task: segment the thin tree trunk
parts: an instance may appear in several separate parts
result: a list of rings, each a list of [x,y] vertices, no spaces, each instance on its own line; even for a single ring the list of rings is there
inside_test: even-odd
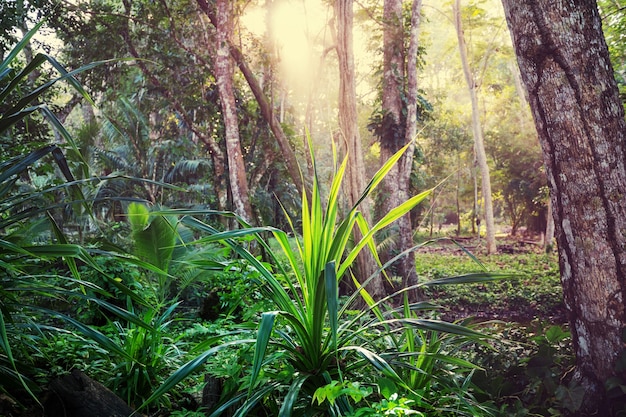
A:
[[[481,173],[482,194],[484,202],[484,212],[486,231],[486,246],[488,255],[497,252],[495,237],[495,229],[490,176],[484,144],[479,111],[476,82],[470,68],[467,53],[467,49],[464,37],[461,16],[461,7],[460,0],[455,0],[453,7],[454,19],[463,70],[470,95],[472,108],[472,125],[476,156]]]
[[[583,405],[576,415],[611,415],[611,398],[605,394],[605,383],[612,377],[625,378],[625,372],[616,365],[624,349],[626,257],[626,205],[623,200],[626,195],[626,123],[595,1],[503,0],[506,16],[543,152],[555,221],[561,278],[577,365],[572,377],[584,390]]]
[[[229,40],[232,29],[231,17],[232,13],[232,4],[227,0],[217,0],[216,7],[216,43],[214,57],[214,74],[216,79],[225,129],[225,138],[228,162],[228,170],[233,211],[248,221],[252,219],[252,212],[248,197],[248,187],[243,156],[241,149],[236,106],[233,83],[233,70],[229,45]]]
[[[276,115],[273,111],[272,105],[268,100],[264,93],[261,85],[248,65],[242,52],[228,38],[229,52],[246,80],[259,106],[262,115],[275,137],[283,155],[285,164],[292,180],[297,189],[308,192],[310,191],[305,188],[295,153]],[[197,0],[197,4],[209,19],[213,25],[217,28],[217,20],[214,12],[206,0]]]
[[[460,185],[461,181],[460,179],[461,173],[461,169],[460,157],[457,153],[457,170],[456,181],[455,200],[456,206],[457,222],[456,237],[460,236],[462,227],[461,222],[460,196]]]
[[[348,166],[346,172],[346,192],[349,205],[353,207],[357,202],[365,187],[364,175],[365,171],[360,137],[358,129],[357,120],[356,88],[353,49],[353,0],[336,0],[335,4],[337,52],[338,56],[340,77],[339,98],[339,120],[340,134],[348,156]],[[366,249],[361,252],[356,261],[356,276],[361,282],[371,276],[376,270],[376,264],[370,252]],[[366,289],[375,299],[381,298],[385,295],[381,274],[370,282]],[[370,203],[366,200],[360,204],[360,210],[367,221],[370,219]],[[359,241],[361,237],[359,230],[355,228],[355,241]],[[351,287],[351,282],[346,284]]]
[[[419,38],[421,19],[422,0],[413,0],[411,11],[411,25],[409,39],[409,46],[407,54],[407,76],[408,80],[407,91],[407,112],[405,136],[405,142],[411,145],[398,163],[400,169],[399,176],[399,197],[400,203],[409,199],[410,178],[413,167],[413,159],[416,145],[417,127],[417,110],[418,86],[417,79]],[[401,261],[399,272],[405,287],[416,285],[418,280],[415,268],[415,254],[412,250]],[[398,220],[399,236],[399,245],[401,252],[414,246],[411,217],[410,212]],[[415,289],[411,294],[413,299],[418,298],[418,293]]]
[[[127,20],[125,25],[121,34],[131,55],[138,60],[136,62],[142,73],[171,104],[173,107],[181,116],[190,130],[200,138],[209,153],[213,163],[215,188],[218,200],[218,206],[220,210],[225,210],[227,203],[227,195],[226,188],[224,184],[225,170],[225,158],[223,152],[215,141],[209,136],[200,131],[192,118],[190,118],[183,106],[166,88],[163,88],[158,78],[148,68],[145,61],[141,60],[130,35],[130,30]],[[123,0],[126,14],[131,16],[131,4],[130,0]]]

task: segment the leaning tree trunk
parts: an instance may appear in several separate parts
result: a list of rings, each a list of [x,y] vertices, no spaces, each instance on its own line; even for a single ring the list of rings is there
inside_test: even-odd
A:
[[[225,131],[225,139],[227,152],[229,181],[234,212],[249,221],[252,217],[252,212],[249,201],[247,181],[244,162],[240,142],[237,113],[233,83],[233,68],[230,53],[229,37],[232,30],[231,13],[232,3],[227,0],[217,0],[216,8],[216,47],[214,57],[214,69],[220,100]]]
[[[335,4],[337,49],[340,76],[339,99],[339,120],[340,134],[348,156],[348,166],[346,172],[346,189],[347,197],[350,207],[354,207],[365,187],[365,170],[360,137],[358,129],[357,116],[356,91],[352,33],[353,27],[353,0],[336,0]],[[356,262],[356,275],[361,282],[373,274],[376,270],[376,263],[370,252],[366,248],[358,256]],[[381,274],[376,278],[372,279],[366,289],[376,299],[382,298],[385,294]],[[366,200],[361,203],[360,209],[364,217],[369,221],[370,215],[370,203]],[[355,241],[359,241],[361,237],[359,230],[355,228]],[[342,287],[351,286],[351,283],[343,283]]]
[[[488,255],[496,252],[495,228],[494,219],[490,175],[484,144],[478,104],[477,89],[476,82],[469,65],[467,54],[467,50],[462,25],[460,0],[455,0],[453,7],[455,28],[457,33],[460,54],[463,70],[471,99],[472,111],[472,123],[474,142],[474,146],[476,157],[481,173],[482,194],[484,202],[484,211],[486,231],[486,246]]]
[[[625,377],[624,370],[616,370],[616,361],[624,348],[623,333],[625,325],[624,284],[626,273],[626,176],[625,157],[626,123],[595,1],[533,0],[503,0],[506,16],[543,151],[555,221],[561,278],[577,361],[574,378],[585,390],[583,406],[577,415],[608,415],[609,401],[604,392],[604,383],[613,376]]]

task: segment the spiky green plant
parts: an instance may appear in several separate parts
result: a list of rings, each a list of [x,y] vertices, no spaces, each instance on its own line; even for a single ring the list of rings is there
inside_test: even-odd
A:
[[[202,242],[223,242],[257,269],[261,276],[260,291],[274,304],[274,310],[263,313],[254,339],[255,351],[248,375],[238,392],[223,401],[211,416],[217,416],[233,405],[237,407],[236,416],[248,415],[256,407],[267,405],[280,416],[301,415],[346,415],[353,407],[344,395],[331,403],[313,405],[311,400],[317,389],[333,382],[360,378],[367,383],[376,383],[377,377],[370,378],[366,375],[379,375],[420,396],[396,369],[387,352],[379,352],[380,341],[395,328],[406,326],[424,331],[436,331],[477,338],[481,335],[466,327],[430,319],[408,317],[400,318],[388,317],[383,304],[398,293],[376,302],[369,295],[366,288],[371,277],[358,284],[357,291],[342,305],[338,293],[338,282],[349,271],[359,252],[366,248],[378,259],[373,239],[374,235],[413,208],[431,192],[427,191],[413,197],[390,212],[370,228],[356,206],[341,217],[338,200],[347,162],[345,159],[337,169],[329,190],[327,200],[323,201],[317,175],[313,179],[311,202],[303,192],[302,216],[299,220],[302,228],[302,236],[297,236],[294,220],[290,219],[296,239],[295,248],[291,243],[287,233],[273,228],[244,228],[240,230],[220,232],[191,216],[183,217],[182,222],[209,234]],[[272,232],[287,262],[286,271],[277,263],[278,272],[274,273],[236,241],[238,237],[258,234],[267,231]],[[207,358],[225,348],[218,344],[176,372],[147,400],[147,405],[199,367]],[[404,148],[390,159],[374,176],[363,193],[359,202],[368,197],[404,152]],[[448,280],[454,282],[489,280],[494,278],[486,273]],[[369,307],[355,315],[349,310],[359,298],[364,299]],[[349,246],[355,227],[360,228],[363,238]],[[423,303],[410,304],[409,309],[425,308]],[[189,211],[171,211],[167,214],[195,214]],[[283,370],[292,370],[291,377],[284,377]],[[259,239],[261,245],[269,246]]]
[[[103,63],[96,62],[68,72],[51,56],[39,53],[19,71],[18,55],[41,26],[43,21],[26,34],[0,64],[0,103],[3,110],[0,114],[0,135],[10,136],[14,125],[39,111],[65,141],[68,149],[52,143],[14,157],[0,163],[0,393],[22,386],[36,401],[35,386],[24,372],[33,370],[28,353],[37,350],[38,339],[44,336],[44,330],[55,330],[42,317],[59,317],[69,325],[110,351],[124,357],[128,354],[102,333],[59,311],[40,305],[37,301],[43,299],[64,302],[71,299],[94,303],[126,321],[140,327],[152,329],[151,323],[144,323],[141,318],[106,301],[110,294],[98,286],[82,280],[77,263],[81,263],[100,272],[101,276],[137,305],[147,305],[146,301],[110,276],[95,263],[87,248],[69,243],[52,214],[68,206],[89,213],[91,206],[83,194],[81,185],[100,180],[89,178],[89,167],[80,157],[80,151],[67,131],[41,99],[57,82],[65,81],[87,100],[93,103],[74,75]],[[63,178],[42,187],[31,187],[24,193],[20,187],[28,171],[45,162],[46,158],[51,158],[55,168],[61,172]],[[28,86],[28,75],[45,63],[49,63],[61,75],[36,87]],[[86,179],[76,180],[65,156],[67,150],[78,158],[77,172]],[[148,269],[156,269],[148,263],[119,254],[109,254]]]

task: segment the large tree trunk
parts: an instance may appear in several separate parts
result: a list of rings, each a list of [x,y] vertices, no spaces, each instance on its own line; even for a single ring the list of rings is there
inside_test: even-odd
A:
[[[345,186],[348,202],[351,208],[356,204],[365,187],[364,176],[365,172],[363,155],[357,121],[356,88],[353,49],[353,0],[336,0],[335,5],[337,49],[340,79],[339,96],[339,123],[341,139],[348,155],[348,166],[346,171]],[[376,264],[370,252],[366,248],[357,257],[355,274],[361,282],[371,276],[376,270]],[[372,279],[366,289],[376,300],[385,295],[382,279],[379,273],[379,277]],[[370,205],[367,200],[361,203],[360,210],[366,219],[370,218]],[[355,241],[359,241],[361,237],[359,230],[355,228]],[[351,287],[351,282],[346,284]],[[345,282],[341,287],[345,288]]]
[[[422,1],[413,0],[409,47],[406,59],[404,53],[404,30],[401,0],[385,0],[383,12],[383,89],[382,93],[383,129],[381,140],[381,163],[385,162],[407,142],[411,144],[396,166],[392,168],[381,184],[381,194],[379,198],[381,210],[381,215],[390,211],[409,198],[409,183],[415,147],[415,139],[417,128],[417,73],[418,39]],[[384,264],[396,254],[413,247],[413,232],[409,213],[397,221],[397,241],[385,249],[381,256]],[[415,257],[413,252],[409,252],[406,256],[399,260],[392,266],[394,274],[402,278],[403,286],[409,286],[417,284],[417,276],[415,270]],[[406,96],[406,119],[402,115],[404,105],[402,95]],[[404,81],[408,77],[408,84],[405,92]],[[411,299],[418,295],[413,290]]]
[[[585,390],[584,404],[578,415],[607,415],[611,400],[604,395],[604,383],[617,373],[616,360],[624,348],[623,333],[626,318],[624,304],[624,282],[626,271],[626,179],[625,154],[626,124],[595,1],[503,0],[507,19],[543,151],[555,220],[561,278],[577,361],[574,377]]]
[[[470,95],[472,108],[472,123],[474,142],[474,146],[476,157],[481,173],[482,196],[484,203],[484,211],[486,231],[486,246],[488,255],[496,252],[495,229],[491,189],[490,174],[484,144],[478,104],[477,87],[475,79],[471,71],[467,54],[467,49],[464,36],[461,17],[461,7],[460,0],[456,0],[453,5],[454,21],[457,34],[461,60],[464,74]]]
[[[233,68],[230,53],[230,47],[229,40],[232,29],[231,17],[233,4],[227,0],[217,0],[216,9],[216,44],[214,58],[214,71],[217,84],[225,130],[225,138],[228,162],[228,170],[233,211],[248,221],[253,218],[248,196],[248,187],[243,156],[241,149],[236,106],[233,83]]]

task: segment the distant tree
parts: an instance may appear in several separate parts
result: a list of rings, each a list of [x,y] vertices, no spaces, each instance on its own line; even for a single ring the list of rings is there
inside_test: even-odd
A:
[[[344,186],[346,191],[348,205],[352,207],[357,204],[361,194],[365,187],[365,169],[360,136],[357,121],[357,111],[355,73],[353,45],[353,0],[336,0],[334,8],[336,23],[336,45],[340,75],[339,92],[339,139],[348,156],[348,164]],[[377,268],[373,257],[369,251],[365,250],[359,254],[356,262],[355,275],[362,282],[373,274]],[[380,273],[377,279],[373,279],[367,287],[368,292],[376,299],[382,298],[386,294]],[[366,200],[360,203],[361,211],[366,220],[370,220],[370,202]],[[360,231],[355,227],[355,241],[360,241]],[[353,285],[349,282],[345,282],[341,285],[344,289]]]
[[[491,254],[497,251],[495,236],[495,227],[490,174],[485,148],[480,114],[480,110],[478,106],[477,85],[475,76],[470,67],[462,21],[461,0],[455,0],[453,7],[454,20],[463,71],[470,96],[472,107],[472,128],[474,140],[474,147],[476,158],[481,174],[481,192],[484,203],[484,215],[486,230],[486,243],[487,253]]]
[[[569,398],[582,398],[582,404],[575,415],[611,415],[611,409],[623,410],[624,395],[619,386],[626,376],[623,363],[626,322],[626,202],[626,121],[602,29],[602,23],[595,1],[503,0],[506,16],[543,152],[555,222],[562,284],[576,358],[576,366],[568,392],[562,393]]]
[[[409,28],[405,27],[404,21],[403,4],[402,0],[385,0],[383,8],[383,68],[381,102],[382,119],[377,124],[373,122],[375,132],[379,138],[381,147],[381,162],[386,161],[404,145],[410,143],[410,147],[382,182],[378,202],[381,214],[388,212],[409,198],[410,182],[413,165],[418,118],[423,109],[418,105],[419,95],[417,83],[419,34],[422,2],[418,0],[412,1]],[[392,244],[386,244],[381,253],[381,258],[385,263],[399,253],[413,247],[413,230],[410,215],[408,214],[398,220],[394,227],[394,238]],[[403,287],[417,284],[417,276],[415,272],[415,258],[412,251],[392,266],[393,273],[402,278]]]
[[[249,200],[248,186],[243,156],[241,147],[233,81],[234,74],[230,52],[230,39],[233,33],[232,12],[233,3],[227,0],[216,0],[216,30],[214,56],[214,71],[219,94],[225,130],[225,138],[228,162],[228,171],[230,182],[230,190],[233,203],[234,211],[248,221],[252,220],[252,212]]]

